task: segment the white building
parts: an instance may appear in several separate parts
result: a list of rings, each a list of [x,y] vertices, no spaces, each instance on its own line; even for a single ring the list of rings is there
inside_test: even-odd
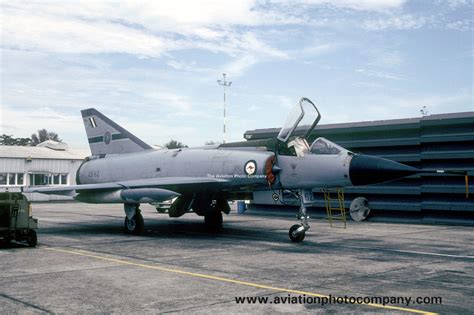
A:
[[[75,184],[75,173],[85,157],[90,156],[90,151],[81,149],[69,149],[66,144],[48,140],[36,146],[0,146],[0,192],[9,191],[13,192],[20,191],[22,186],[59,185],[71,185]],[[51,196],[39,194],[28,194],[29,199],[33,201],[42,201],[72,199],[64,196]]]

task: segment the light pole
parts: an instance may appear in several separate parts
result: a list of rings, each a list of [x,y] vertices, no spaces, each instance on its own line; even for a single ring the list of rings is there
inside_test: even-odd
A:
[[[233,82],[230,82],[226,81],[226,73],[223,73],[223,80],[217,80],[217,83],[222,86],[223,86],[224,96],[223,118],[223,143],[227,142],[226,141],[226,87],[230,87],[232,83]]]

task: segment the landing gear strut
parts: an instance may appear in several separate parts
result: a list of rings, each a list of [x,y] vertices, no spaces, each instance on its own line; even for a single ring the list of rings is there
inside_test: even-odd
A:
[[[219,211],[213,211],[213,212],[209,214],[204,216],[205,226],[206,224],[207,229],[214,231],[218,231],[222,228],[223,218],[222,213],[219,209]]]
[[[289,237],[292,242],[302,242],[305,237],[305,233],[310,227],[308,223],[309,217],[307,213],[306,205],[311,205],[313,199],[312,190],[300,190],[298,194],[300,202],[300,208],[297,217],[301,222],[300,224],[296,224],[292,226],[289,230]]]
[[[125,231],[126,233],[130,234],[139,235],[143,233],[144,229],[144,222],[143,217],[139,208],[139,204],[124,204],[124,210],[126,215],[124,223]]]
[[[213,206],[212,204],[211,207],[205,215],[204,218],[205,224],[208,230],[213,231],[218,231],[222,229],[223,219],[223,212],[227,214],[230,212],[230,208],[226,199],[222,198],[218,198]]]

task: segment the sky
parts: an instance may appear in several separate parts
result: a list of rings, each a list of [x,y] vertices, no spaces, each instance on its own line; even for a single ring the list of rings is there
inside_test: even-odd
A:
[[[44,128],[57,132],[70,147],[87,148],[87,141],[80,113],[81,109],[94,107],[149,144],[162,145],[173,138],[190,146],[201,146],[207,141],[222,141],[223,89],[217,82],[225,72],[232,84],[227,91],[227,141],[242,141],[245,130],[282,126],[290,110],[303,96],[313,100],[322,115],[321,124],[417,117],[424,105],[429,114],[473,111],[473,27],[474,0],[337,0],[300,0],[100,1],[10,1],[0,1],[0,134],[11,134],[16,137],[28,137],[38,129]]]

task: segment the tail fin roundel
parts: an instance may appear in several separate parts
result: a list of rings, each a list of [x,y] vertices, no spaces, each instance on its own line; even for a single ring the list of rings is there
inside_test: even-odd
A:
[[[116,154],[131,153],[152,149],[153,148],[104,115],[94,108],[90,108],[81,111],[86,132],[92,155]]]

